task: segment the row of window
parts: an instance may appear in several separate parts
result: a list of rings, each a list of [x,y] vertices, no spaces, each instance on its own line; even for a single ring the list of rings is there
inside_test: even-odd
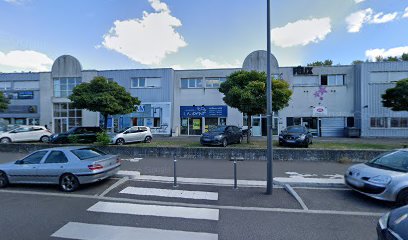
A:
[[[13,81],[15,82],[5,81],[6,82],[1,81],[0,84],[0,90],[38,90],[39,88],[39,81]]]
[[[374,117],[370,119],[370,126],[373,128],[408,128],[408,118],[393,117],[389,118],[385,117]]]
[[[341,75],[339,74],[337,75],[320,75],[320,77],[316,75],[306,76],[294,76],[293,81],[293,86],[317,86],[321,85],[322,86],[343,86],[345,83],[345,75]]]
[[[196,88],[219,88],[221,84],[222,83],[226,81],[226,77],[206,77],[205,79],[203,78],[182,78],[181,81],[181,88],[183,89]]]
[[[32,91],[20,91],[18,92],[3,92],[5,98],[14,100],[25,99],[33,99],[34,97],[34,92]]]
[[[83,82],[82,81],[81,78],[77,77],[70,77],[66,78],[55,78],[53,79],[54,83],[54,97],[67,97],[72,94],[72,90],[78,85]]]

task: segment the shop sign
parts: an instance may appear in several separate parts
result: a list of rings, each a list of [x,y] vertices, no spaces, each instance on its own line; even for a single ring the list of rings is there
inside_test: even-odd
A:
[[[227,112],[227,106],[181,106],[180,109],[180,117],[183,118],[192,118],[211,117],[227,117],[228,113]]]
[[[316,106],[318,107],[314,107],[313,110],[313,116],[327,116],[328,112],[326,107],[322,106]]]
[[[193,119],[193,130],[200,130],[201,129],[201,125],[200,127],[201,123],[201,119]]]
[[[151,104],[142,104],[144,105],[135,106],[136,108],[136,112],[135,112],[131,115],[134,117],[152,117],[151,108]]]
[[[313,73],[312,69],[314,68],[312,67],[305,67],[297,66],[299,67],[294,67],[293,70],[293,75],[312,75]]]

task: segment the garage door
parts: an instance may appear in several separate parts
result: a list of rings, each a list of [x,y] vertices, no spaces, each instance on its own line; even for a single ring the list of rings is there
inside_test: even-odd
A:
[[[339,118],[321,118],[321,136],[324,137],[343,137],[344,135],[345,121],[343,117]]]

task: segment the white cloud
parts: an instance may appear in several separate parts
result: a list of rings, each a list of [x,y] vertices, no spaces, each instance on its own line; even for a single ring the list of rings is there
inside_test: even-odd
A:
[[[383,12],[375,13],[374,12],[371,8],[367,8],[367,9],[355,12],[349,15],[346,19],[348,32],[354,33],[360,31],[364,24],[380,24],[390,22],[396,20],[398,15],[398,12],[396,12],[385,14]]]
[[[25,2],[29,0],[3,0],[8,3],[15,4],[19,5],[24,3]]]
[[[237,60],[232,64],[230,63],[219,63],[215,61],[205,58],[197,58],[195,62],[199,64],[199,68],[209,69],[228,68],[237,68],[239,67],[241,63]]]
[[[405,47],[401,47],[391,48],[387,50],[385,49],[372,49],[366,50],[365,54],[368,60],[375,61],[376,57],[380,56],[384,58],[399,56],[400,56],[404,53],[408,53],[408,46],[403,46]]]
[[[10,68],[10,67],[17,71],[49,71],[53,62],[48,56],[42,53],[34,51],[26,50],[15,50],[8,53],[4,53],[0,51],[0,66],[4,66]]]
[[[183,26],[180,20],[170,14],[170,11],[167,5],[159,0],[149,0],[152,7],[156,12],[152,13],[143,12],[143,19],[132,19],[121,21],[118,20],[114,22],[114,27],[111,28],[108,33],[104,35],[104,40],[102,44],[105,48],[113,50],[125,55],[134,61],[136,61],[146,65],[158,65],[167,55],[178,52],[179,49],[188,45],[187,44],[182,35],[176,32],[176,28]]]
[[[316,43],[325,39],[327,35],[331,32],[331,18],[319,18],[321,19],[313,18],[315,19],[301,20],[291,23],[289,23],[283,27],[277,28],[272,29],[272,41],[276,46],[283,47],[291,47],[300,45],[304,46],[312,43]]]
[[[404,9],[406,10],[405,11],[402,17],[404,18],[408,18],[408,7]]]
[[[355,3],[358,4],[365,1],[366,0],[355,0]]]

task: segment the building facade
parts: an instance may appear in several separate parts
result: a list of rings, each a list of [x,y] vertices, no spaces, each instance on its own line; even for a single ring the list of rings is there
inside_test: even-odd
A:
[[[242,127],[246,125],[246,117],[236,109],[231,108],[223,102],[223,96],[218,89],[230,74],[241,69],[264,71],[266,59],[265,51],[257,51],[250,54],[244,62],[243,68],[184,70],[174,70],[170,68],[149,69],[107,70],[102,71],[92,70],[83,70],[79,60],[67,54],[56,59],[50,72],[31,73],[0,73],[0,89],[10,101],[8,109],[0,113],[0,118],[6,124],[33,125],[46,125],[55,133],[63,132],[75,126],[95,126],[103,124],[103,119],[99,113],[72,108],[68,98],[74,87],[81,83],[90,81],[97,76],[102,76],[121,85],[133,96],[138,97],[141,101],[141,105],[136,107],[133,113],[109,117],[107,125],[110,130],[117,130],[131,126],[143,125],[151,127],[153,134],[169,136],[197,136],[217,125],[231,124]],[[294,125],[303,125],[309,128],[315,136],[345,136],[345,129],[352,128],[360,129],[362,137],[408,137],[408,112],[395,112],[381,106],[381,96],[385,90],[394,86],[397,81],[408,77],[408,62],[361,63],[356,65],[308,67],[297,66],[293,67],[278,67],[277,59],[273,57],[273,77],[288,81],[293,92],[289,105],[274,115],[274,134],[287,126]],[[266,135],[266,116],[259,115],[252,118],[252,132],[254,136]]]

